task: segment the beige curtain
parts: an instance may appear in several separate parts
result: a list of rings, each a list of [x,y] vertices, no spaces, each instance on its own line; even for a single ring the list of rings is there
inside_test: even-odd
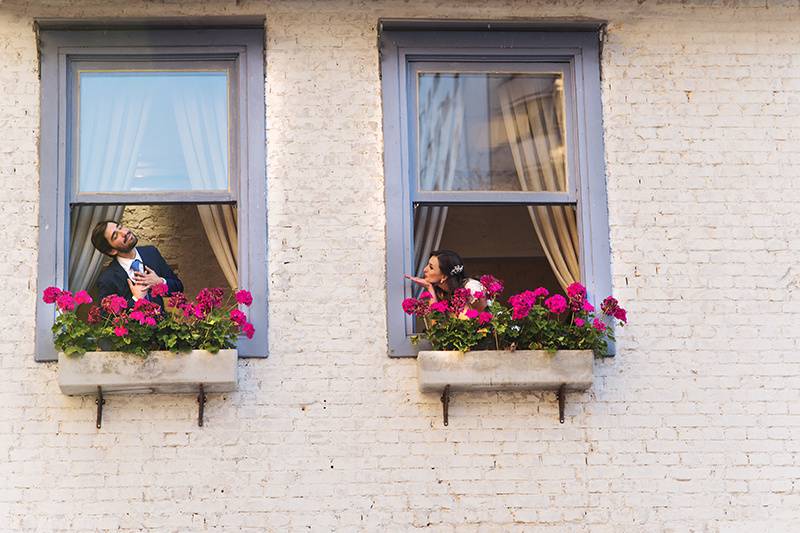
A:
[[[226,150],[228,130],[226,102],[210,97],[200,89],[188,89],[174,102],[175,113],[183,153],[192,186],[196,190],[211,189],[217,177],[228,175]],[[235,206],[227,205],[198,205],[197,209],[214,255],[230,287],[235,289],[238,285],[238,249],[237,210]]]
[[[227,281],[231,288],[236,288],[238,284],[238,270],[237,263],[238,251],[237,208],[229,205],[198,205],[197,207],[201,220],[212,250]]]
[[[95,250],[91,240],[91,232],[95,225],[103,220],[120,220],[125,206],[112,205],[114,206],[79,206],[74,209],[71,220],[71,230],[69,266],[69,289],[73,291],[86,290],[93,286],[102,268],[106,256]]]
[[[504,123],[521,189],[525,191],[566,191],[565,128],[563,116],[563,83],[562,79],[542,78],[538,79],[520,78],[506,83],[499,92]],[[570,284],[580,280],[578,232],[575,207],[571,206],[535,206],[528,208],[535,232],[557,279],[564,290]]]
[[[446,191],[452,188],[458,155],[463,147],[463,122],[464,118],[463,85],[459,75],[437,75],[423,78],[420,83],[419,104],[419,138],[418,161],[420,186],[422,190],[433,191]],[[420,277],[432,251],[439,248],[448,212],[448,206],[417,206],[415,209],[414,248],[415,272]]]

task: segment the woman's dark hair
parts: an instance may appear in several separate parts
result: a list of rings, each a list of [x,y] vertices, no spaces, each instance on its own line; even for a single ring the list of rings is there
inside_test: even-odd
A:
[[[442,273],[447,276],[445,283],[447,287],[445,290],[435,286],[436,294],[437,298],[443,299],[450,298],[457,289],[463,287],[468,277],[461,258],[456,252],[449,250],[435,250],[431,252],[431,257],[437,257],[439,263],[439,267]]]

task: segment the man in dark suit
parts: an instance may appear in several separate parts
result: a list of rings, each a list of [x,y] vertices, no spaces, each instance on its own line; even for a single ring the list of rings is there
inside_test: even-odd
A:
[[[100,299],[112,294],[116,294],[127,299],[129,308],[133,307],[135,301],[145,298],[163,307],[163,299],[159,296],[154,297],[149,294],[152,287],[166,282],[169,294],[183,291],[183,284],[154,246],[145,246],[137,247],[138,239],[131,230],[112,220],[99,222],[92,231],[91,240],[96,249],[114,260],[101,272],[97,282]]]

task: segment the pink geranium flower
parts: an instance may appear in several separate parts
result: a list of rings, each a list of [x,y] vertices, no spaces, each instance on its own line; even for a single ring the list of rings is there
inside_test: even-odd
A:
[[[127,308],[127,303],[126,299],[122,297],[115,294],[104,297],[101,303],[101,305],[104,310],[109,313],[114,314],[119,314],[123,309]]]
[[[196,299],[198,306],[203,309],[206,314],[213,309],[221,306],[224,292],[221,288],[204,288],[197,295]],[[239,291],[243,293],[247,291]],[[238,292],[237,294],[237,302],[238,300]],[[250,301],[252,301],[251,297]]]
[[[91,307],[88,313],[87,320],[88,324],[97,324],[102,320],[100,307],[95,305]]]
[[[567,288],[567,293],[569,300],[569,307],[576,312],[581,310],[585,301],[586,295],[586,288],[579,283],[576,282],[571,284]]]
[[[479,313],[478,320],[479,324],[485,324],[489,322],[490,322],[493,317],[493,315],[489,312],[484,312],[486,311]]]
[[[237,302],[246,306],[250,306],[252,304],[253,298],[250,292],[246,290],[241,290],[236,292],[235,297]]]
[[[58,297],[63,291],[57,287],[52,286],[45,289],[43,293],[43,301],[48,304],[52,304],[55,303]]]
[[[253,324],[246,322],[241,328],[242,332],[246,335],[248,339],[252,339],[254,335],[255,331]]]
[[[544,305],[551,313],[557,314],[561,314],[567,310],[567,301],[562,295],[556,294],[545,300]]]
[[[72,295],[69,291],[62,291],[56,299],[56,304],[60,311],[64,312],[74,310],[76,306],[76,302]]]
[[[601,321],[598,319],[596,317],[593,321],[592,325],[597,331],[604,332],[607,328],[605,324]]]
[[[541,297],[545,297],[549,296],[549,292],[546,288],[542,287],[539,287],[533,291],[533,295],[535,299],[537,299]]]
[[[581,318],[575,318],[574,320],[574,324],[578,327],[582,327],[585,325],[585,321]]]
[[[472,299],[472,293],[470,289],[466,288],[459,288],[455,290],[450,302],[450,311],[456,315],[461,313]]]
[[[432,304],[431,303],[430,309],[433,311],[442,313],[446,313],[448,311],[449,305],[448,307],[448,302],[445,300],[441,300],[443,301],[438,301]]]
[[[601,310],[607,315],[612,316],[618,307],[618,301],[611,296],[606,297],[601,304]]]
[[[80,290],[82,291],[77,292],[74,297],[75,301],[78,305],[85,304],[90,304],[94,301],[89,294],[84,290]]]
[[[168,285],[165,283],[161,283],[153,286],[150,290],[153,297],[158,297],[167,294],[169,291]]]
[[[128,334],[129,333],[128,329],[123,326],[118,326],[113,329],[114,334],[118,337],[122,337]]]
[[[567,294],[569,298],[581,298],[586,296],[586,288],[581,284],[576,282],[571,284],[567,287]]]
[[[502,292],[504,288],[503,282],[491,275],[482,275],[479,281],[484,288],[486,293],[485,296],[491,299],[495,298],[498,294]]]
[[[470,319],[475,319],[479,316],[479,312],[473,309],[469,309],[465,312],[465,316]]]
[[[430,292],[426,290],[427,291],[423,291],[419,296],[420,299],[424,299],[425,300],[434,298],[433,297],[433,296]]]
[[[413,314],[415,309],[418,302],[415,298],[405,298],[402,303],[402,307],[405,313],[410,315]]]
[[[613,314],[614,317],[619,320],[623,323],[627,323],[627,319],[626,310],[620,307],[617,307]]]
[[[582,307],[582,310],[586,312],[593,312],[595,309],[593,305],[587,300],[584,300]]]
[[[232,321],[241,327],[247,322],[247,318],[245,314],[241,311],[237,309],[230,310],[229,316]]]

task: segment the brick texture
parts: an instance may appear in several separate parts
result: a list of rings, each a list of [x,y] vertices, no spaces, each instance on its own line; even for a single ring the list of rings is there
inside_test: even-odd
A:
[[[4,303],[0,359],[0,529],[11,531],[324,531],[337,530],[394,531],[790,531],[800,526],[800,215],[800,39],[796,1],[490,1],[326,2],[8,0],[0,3],[0,235],[0,298]],[[147,17],[197,15],[266,15],[269,226],[270,359],[240,361],[240,390],[208,399],[206,428],[197,428],[193,396],[112,397],[107,402],[102,430],[94,429],[94,400],[60,395],[55,379],[56,365],[33,362],[38,213],[39,82],[34,18],[41,17]],[[385,218],[377,20],[382,17],[524,19],[590,17],[610,21],[602,52],[604,121],[614,290],[633,322],[620,333],[617,358],[596,363],[596,384],[586,393],[568,395],[566,424],[559,425],[553,393],[487,393],[454,395],[449,428],[442,428],[438,395],[418,393],[413,360],[389,360],[386,347]]]

